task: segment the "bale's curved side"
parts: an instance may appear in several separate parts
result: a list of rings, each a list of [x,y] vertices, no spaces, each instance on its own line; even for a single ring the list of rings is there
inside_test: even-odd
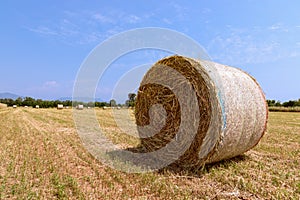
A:
[[[142,82],[138,92],[135,112],[136,118],[136,122],[138,126],[145,126],[149,124],[151,120],[149,114],[151,107],[157,104],[161,104],[166,113],[165,125],[155,134],[149,137],[141,137],[141,145],[145,152],[151,152],[162,148],[175,138],[182,119],[180,105],[176,97],[170,88],[155,84],[149,84],[149,80],[154,80],[159,77],[167,80],[171,77],[162,70],[159,74],[154,70],[159,67],[169,67],[176,70],[187,79],[194,89],[197,99],[200,116],[191,116],[199,119],[199,124],[197,124],[197,132],[192,142],[189,147],[173,165],[177,165],[181,167],[198,166],[208,162],[213,162],[236,156],[248,150],[257,144],[264,132],[267,116],[267,111],[264,96],[259,86],[253,78],[240,70],[211,62],[205,61],[199,61],[181,56],[172,56],[158,61],[147,73]],[[157,114],[156,120],[159,120],[160,114]],[[145,134],[140,132],[140,136]]]
[[[220,64],[214,63],[220,75],[219,77],[223,87],[220,91],[224,108],[223,109],[223,113],[226,117],[226,126],[222,134],[221,139],[217,146],[216,150],[210,158],[208,162],[213,162],[239,155],[254,147],[259,141],[265,132],[268,114],[265,97],[260,87],[255,79],[248,74],[238,69]],[[206,65],[202,61],[202,66]]]

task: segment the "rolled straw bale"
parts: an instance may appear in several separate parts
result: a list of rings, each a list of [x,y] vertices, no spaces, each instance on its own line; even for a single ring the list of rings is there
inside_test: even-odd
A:
[[[265,132],[268,114],[265,97],[259,85],[253,77],[238,69],[208,61],[196,60],[181,56],[172,56],[163,59],[154,64],[144,77],[139,88],[136,101],[135,116],[138,127],[143,127],[155,124],[159,127],[156,133],[149,136],[143,128],[138,128],[139,133],[141,140],[141,146],[144,152],[153,152],[159,150],[168,145],[172,141],[177,141],[178,151],[184,149],[179,158],[174,158],[173,166],[188,167],[201,166],[206,163],[210,163],[237,156],[253,148],[259,141]],[[193,116],[188,115],[193,112],[195,108],[189,107],[190,102],[186,102],[184,97],[181,105],[178,95],[186,95],[183,91],[179,91],[176,95],[173,91],[182,81],[175,82],[175,85],[171,88],[157,83],[161,82],[174,81],[169,73],[165,72],[168,67],[175,70],[185,77],[194,90],[197,100],[199,112]],[[189,136],[184,131],[181,136],[177,134],[181,123],[196,123],[197,131],[185,149],[181,147],[186,145]],[[157,105],[161,105],[164,109],[160,111],[156,109]],[[167,152],[168,156],[172,156],[174,152]],[[188,111],[182,111],[183,107]],[[188,118],[189,122],[185,122]]]
[[[7,106],[7,104],[0,103],[0,110],[2,108],[6,108]]]
[[[58,111],[60,109],[62,109],[64,108],[63,104],[58,104],[57,107]]]
[[[78,104],[76,108],[79,110],[83,110],[84,108],[85,107],[81,104],[79,104],[79,106]]]

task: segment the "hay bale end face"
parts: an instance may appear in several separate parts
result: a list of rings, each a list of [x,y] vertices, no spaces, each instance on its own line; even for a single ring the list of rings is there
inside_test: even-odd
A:
[[[194,116],[188,116],[195,124],[197,130],[190,143],[179,158],[174,158],[173,165],[184,167],[202,166],[204,164],[218,161],[239,155],[254,147],[259,141],[265,132],[268,113],[265,97],[260,87],[253,77],[238,69],[207,61],[196,60],[181,56],[172,56],[163,59],[154,64],[144,77],[139,88],[135,107],[136,124],[141,127],[161,123],[163,115],[165,115],[163,126],[159,127],[159,131],[148,137],[143,137],[148,134],[142,131],[146,129],[139,129],[139,134],[141,136],[141,145],[145,152],[151,152],[159,150],[168,145],[171,141],[179,139],[178,144],[179,150],[182,150],[181,146],[185,146],[189,136],[183,134],[183,137],[177,134],[181,123],[185,123],[188,113],[192,113],[192,108],[183,111],[185,104],[189,105],[189,99],[180,104],[178,94],[185,94],[178,92],[176,96],[173,90],[180,86],[182,81],[175,82],[175,86],[172,88],[155,83],[160,80],[169,81],[172,77],[164,69],[170,68],[180,73],[192,87],[196,96],[199,112],[199,114]],[[153,113],[152,108],[159,104],[163,106],[165,113]],[[167,152],[168,156],[172,156],[173,152]]]

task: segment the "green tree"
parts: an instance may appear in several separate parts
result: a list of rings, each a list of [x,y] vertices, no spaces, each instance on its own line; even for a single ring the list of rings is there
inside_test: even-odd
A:
[[[31,97],[25,97],[22,103],[23,106],[33,106],[35,103],[35,99]]]
[[[113,99],[109,101],[111,102],[109,103],[111,107],[115,107],[117,105],[116,100]]]
[[[278,100],[275,104],[276,107],[278,107],[282,106],[281,102],[279,101]]]
[[[19,97],[15,100],[15,104],[18,106],[22,106],[23,99],[20,97]]]
[[[134,107],[135,105],[136,98],[136,94],[134,93],[129,93],[128,96],[128,103],[126,100],[125,104],[128,104],[128,107]]]
[[[275,100],[267,100],[267,103],[269,107],[275,106]]]
[[[282,104],[284,107],[294,107],[296,105],[296,101],[289,100],[291,101],[285,102]]]

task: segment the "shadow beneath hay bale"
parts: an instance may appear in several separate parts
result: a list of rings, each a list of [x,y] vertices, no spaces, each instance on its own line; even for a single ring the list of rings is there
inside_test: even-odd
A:
[[[164,162],[164,161],[161,157],[152,154],[152,156],[148,154],[143,154],[148,152],[142,147],[137,147],[135,148],[129,148],[121,150],[117,150],[108,152],[106,152],[106,156],[114,163],[114,166],[122,167],[118,169],[120,169],[131,172],[140,172],[151,171],[159,168],[160,164]]]
[[[185,176],[196,177],[200,178],[204,175],[211,172],[213,170],[218,169],[216,170],[228,169],[232,167],[241,162],[245,162],[251,158],[247,155],[243,154],[232,158],[213,163],[202,165],[195,166],[191,167],[186,167],[184,168],[180,166],[176,165],[176,166],[172,164],[160,170],[159,169],[159,173],[169,175],[167,174],[171,174],[177,176]]]
[[[250,157],[247,155],[243,154],[232,158],[223,160],[218,162],[208,164],[205,166],[205,170],[206,169],[208,173],[209,171],[210,173],[211,169],[227,169],[234,166],[235,165],[241,162],[244,162],[250,160]]]
[[[175,176],[184,176],[197,177],[199,178],[206,174],[211,172],[213,170],[225,170],[235,166],[239,163],[247,161],[251,158],[247,155],[243,154],[232,158],[213,163],[202,165],[198,165],[190,166],[182,164],[178,162],[173,163],[161,169],[157,170],[157,172],[163,175],[170,176],[168,175]],[[151,170],[151,167],[147,166],[148,163],[155,168],[157,165],[156,163],[164,162],[156,157],[151,158],[146,156],[137,158],[132,156],[132,154],[124,154],[124,150],[128,152],[137,153],[144,153],[147,151],[142,147],[137,147],[135,148],[128,148],[123,150],[119,150],[106,153],[110,158],[110,159],[119,161],[125,163],[129,168],[133,166],[134,168],[127,170],[133,172],[137,168],[145,170]]]

